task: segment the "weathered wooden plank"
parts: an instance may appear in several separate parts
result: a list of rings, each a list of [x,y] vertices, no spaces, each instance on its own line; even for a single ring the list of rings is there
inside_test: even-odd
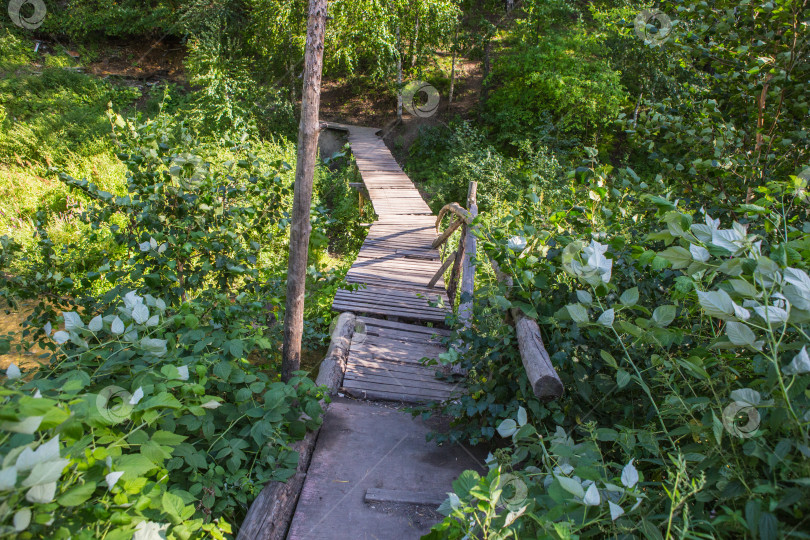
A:
[[[375,319],[361,316],[357,318],[357,320],[364,323],[368,328],[378,327],[395,329],[419,333],[424,333],[432,335],[448,336],[452,335],[452,331],[446,329],[429,327],[425,326],[402,323],[380,319]]]
[[[353,367],[346,371],[343,384],[345,385],[346,381],[353,380],[360,382],[365,382],[396,385],[406,389],[427,389],[450,392],[453,387],[445,383],[437,380],[433,378],[432,373],[428,373],[426,377],[416,378],[412,374],[408,374],[380,369],[375,371],[368,369],[358,369]]]
[[[398,317],[405,319],[421,321],[444,322],[445,315],[438,316],[432,313],[423,312],[408,310],[403,310],[400,308],[388,308],[377,305],[349,304],[339,302],[335,302],[332,307],[337,311],[349,311],[359,314],[373,314]]]
[[[376,488],[368,488],[364,498],[365,503],[377,503],[406,504],[432,506],[440,506],[446,498],[446,494],[413,491],[397,490],[392,490]]]
[[[438,400],[443,400],[448,399],[451,395],[451,391],[439,391],[431,389],[418,389],[407,387],[403,387],[396,385],[368,382],[360,382],[352,380],[344,380],[343,389],[350,389],[359,390],[363,392],[385,392],[396,395],[405,396],[419,400],[427,399]],[[407,400],[406,397],[403,401]]]

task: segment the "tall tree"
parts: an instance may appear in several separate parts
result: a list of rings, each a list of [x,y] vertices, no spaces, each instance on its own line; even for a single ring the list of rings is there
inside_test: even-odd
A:
[[[307,258],[311,230],[310,213],[319,128],[318,118],[327,8],[327,0],[310,0],[305,53],[301,113],[299,128],[296,171],[290,237],[283,349],[282,380],[287,382],[300,367]]]

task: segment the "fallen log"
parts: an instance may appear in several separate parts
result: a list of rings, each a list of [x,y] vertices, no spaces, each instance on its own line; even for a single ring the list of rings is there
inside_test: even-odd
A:
[[[336,393],[342,383],[343,376],[345,371],[352,339],[357,322],[355,314],[348,312],[340,313],[331,336],[330,346],[320,366],[319,372],[315,381],[318,386],[325,386],[329,389],[329,393]]]
[[[291,445],[291,449],[299,452],[299,461],[295,474],[285,482],[272,481],[267,484],[250,506],[248,513],[239,530],[237,540],[284,540],[302,487],[320,429],[307,433],[304,439]]]
[[[525,316],[519,308],[511,308],[510,313],[514,322],[522,362],[535,396],[543,400],[550,400],[559,398],[564,392],[563,384],[553,366],[541,336],[539,327],[535,321]],[[509,289],[514,285],[511,277],[501,271],[497,262],[490,257],[490,262],[498,280]]]

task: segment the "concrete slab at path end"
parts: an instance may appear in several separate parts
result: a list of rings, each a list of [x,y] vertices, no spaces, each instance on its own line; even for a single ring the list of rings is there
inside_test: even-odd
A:
[[[451,489],[452,482],[463,470],[472,469],[482,472],[486,451],[450,444],[441,447],[425,440],[428,433],[442,427],[438,424],[428,424],[406,412],[378,404],[336,398],[327,411],[288,535],[288,540],[404,540],[421,538],[440,518],[433,504],[418,505],[394,503],[365,502],[366,491],[395,495],[391,491],[403,493],[402,500],[443,499]]]

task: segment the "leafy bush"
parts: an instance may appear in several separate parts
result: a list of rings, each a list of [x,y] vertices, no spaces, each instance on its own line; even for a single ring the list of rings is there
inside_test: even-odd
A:
[[[641,534],[651,539],[666,535],[775,538],[802,530],[810,450],[810,361],[807,356],[810,287],[805,197],[806,181],[798,178],[760,188],[756,200],[733,209],[739,219],[725,226],[702,211],[682,209],[676,200],[657,196],[638,198],[639,182],[627,173],[624,186],[595,163],[573,176],[595,205],[551,212],[539,202],[501,219],[481,219],[483,248],[513,279],[516,287],[509,291],[492,283],[477,293],[488,302],[478,306],[478,327],[465,335],[474,348],[461,361],[470,370],[468,395],[442,409],[457,419],[456,438],[489,439],[497,431],[514,445],[496,453],[492,472],[479,489],[458,488],[447,509],[451,517],[436,529],[452,537],[483,537]],[[517,354],[512,330],[502,324],[504,309],[514,306],[543,322],[545,342],[568,393],[559,403],[541,404],[532,396]],[[642,493],[617,478],[630,462],[637,472]],[[515,500],[498,475],[513,475],[524,494]],[[602,175],[614,187],[600,193],[592,189]],[[499,497],[511,499],[505,508]]]
[[[275,364],[281,333],[274,314],[283,301],[278,273],[282,267],[291,179],[282,160],[267,165],[244,141],[226,149],[196,141],[185,127],[164,116],[141,124],[111,115],[127,170],[127,195],[115,195],[90,182],[61,173],[60,180],[92,201],[80,214],[88,229],[85,240],[95,251],[92,257],[77,241],[56,246],[45,229],[46,211],[36,213],[38,252],[19,255],[19,247],[4,236],[0,253],[5,299],[36,298],[40,301],[26,322],[25,342],[2,340],[0,353],[37,341],[47,353],[43,367],[22,380],[13,368],[4,390],[3,412],[5,489],[1,520],[5,531],[32,538],[54,533],[57,538],[152,538],[158,528],[177,538],[226,537],[242,518],[249,504],[268,480],[284,480],[294,472],[298,456],[286,446],[320,424],[322,391],[300,372],[289,384],[280,384]],[[65,329],[55,331],[60,310]]]
[[[133,538],[149,538],[149,528],[169,529],[176,538],[224,537],[243,515],[247,507],[268,480],[284,480],[294,473],[298,455],[286,447],[287,441],[301,437],[320,422],[320,391],[308,379],[297,377],[288,385],[274,382],[243,359],[250,342],[247,329],[226,331],[197,317],[203,315],[199,305],[184,304],[172,314],[162,299],[129,291],[120,306],[115,302],[93,317],[81,317],[75,312],[64,312],[64,328],[51,336],[58,345],[47,365],[25,383],[13,365],[3,389],[3,496],[2,525],[6,533],[17,531],[21,539],[52,535],[56,538]],[[44,334],[52,333],[49,323]]]
[[[534,45],[518,44],[494,62],[489,84],[493,86],[485,105],[485,117],[497,142],[517,145],[522,139],[537,140],[537,127],[543,124],[543,113],[550,114],[554,127],[563,136],[594,136],[607,128],[628,100],[619,75],[601,55],[601,43],[598,35],[575,30],[570,33],[545,36],[543,40]]]

